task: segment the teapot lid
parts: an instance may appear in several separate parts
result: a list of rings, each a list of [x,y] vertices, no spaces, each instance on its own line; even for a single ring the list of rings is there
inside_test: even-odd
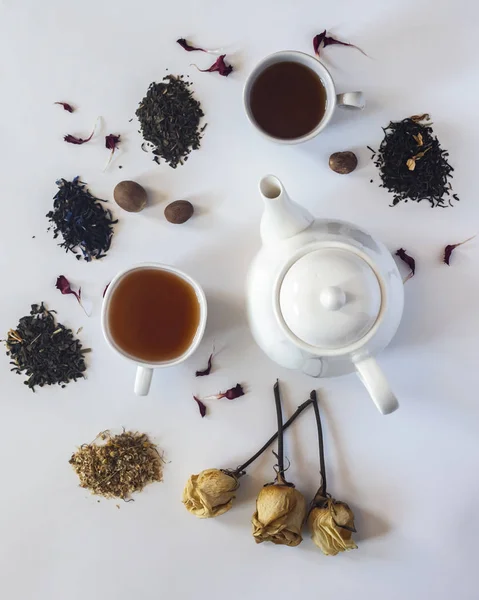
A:
[[[303,342],[318,349],[329,351],[342,349],[359,341],[372,329],[377,320],[381,309],[382,299],[381,285],[375,272],[368,262],[359,254],[344,247],[326,246],[303,255],[291,265],[284,275],[279,288],[279,310],[286,326],[294,336]]]

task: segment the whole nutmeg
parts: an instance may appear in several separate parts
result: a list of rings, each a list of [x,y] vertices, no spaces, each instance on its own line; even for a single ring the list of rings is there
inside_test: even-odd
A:
[[[342,174],[348,174],[355,170],[357,166],[358,162],[356,155],[350,151],[345,151],[341,152],[336,152],[332,154],[329,159],[329,165],[332,170],[337,173]]]
[[[118,183],[114,189],[113,195],[116,202],[120,207],[129,212],[139,212],[146,206],[147,200],[147,195],[145,189],[137,183],[133,181],[126,180]]]
[[[178,200],[169,204],[165,209],[164,213],[167,220],[171,223],[176,224],[180,224],[184,223],[190,219],[194,212],[194,208],[192,204],[188,201],[184,200]]]

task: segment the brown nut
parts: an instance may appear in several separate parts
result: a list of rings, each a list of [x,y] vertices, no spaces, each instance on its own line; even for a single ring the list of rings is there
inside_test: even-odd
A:
[[[184,223],[190,219],[194,212],[194,208],[192,204],[188,201],[184,200],[178,200],[169,204],[165,209],[164,213],[167,220],[171,223],[176,224],[180,224]]]
[[[146,206],[147,200],[147,195],[145,189],[136,182],[127,180],[118,183],[114,189],[113,195],[116,202],[120,207],[129,212],[139,212]]]
[[[348,174],[355,170],[357,166],[358,162],[356,155],[350,151],[345,151],[341,152],[336,152],[332,154],[329,159],[329,165],[332,170],[337,173],[342,174]]]

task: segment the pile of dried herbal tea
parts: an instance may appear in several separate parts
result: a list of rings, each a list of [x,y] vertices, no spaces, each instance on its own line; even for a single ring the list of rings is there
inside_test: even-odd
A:
[[[204,115],[199,102],[194,98],[190,87],[192,83],[184,81],[183,76],[168,75],[159,83],[151,83],[146,95],[140,103],[136,112],[141,128],[140,132],[154,154],[154,161],[159,163],[161,158],[174,168],[186,161],[191,151],[199,148],[202,135],[206,125],[200,128],[200,120]]]
[[[92,443],[82,445],[72,456],[69,462],[73,467],[80,480],[80,486],[89,490],[92,494],[99,495],[109,498],[119,498],[127,500],[132,493],[141,491],[147,484],[162,481],[162,459],[155,445],[150,440],[148,436],[139,432],[125,431],[117,435],[112,435],[108,430],[99,434]]]
[[[75,254],[78,261],[83,257],[89,263],[93,258],[98,259],[104,258],[110,247],[113,233],[113,226],[118,221],[113,219],[111,211],[102,207],[101,202],[107,202],[94,197],[88,190],[85,184],[76,177],[71,182],[61,178],[57,183],[59,189],[54,198],[53,210],[46,215],[52,225],[55,239],[61,234],[63,241],[58,245]]]
[[[410,117],[398,122],[390,122],[388,126],[383,129],[385,136],[377,153],[371,148],[375,164],[379,169],[383,187],[393,194],[392,207],[403,201],[411,200],[418,202],[425,200],[429,202],[432,207],[443,207],[452,206],[451,199],[460,200],[453,192],[449,181],[454,170],[448,161],[449,153],[441,147],[433,132],[428,114],[423,114]]]
[[[48,311],[43,304],[32,304],[30,315],[21,318],[17,327],[9,331],[6,342],[7,353],[11,358],[12,370],[18,374],[25,373],[28,377],[24,383],[34,391],[35,386],[59,384],[63,387],[70,381],[83,377],[86,369],[84,355],[90,349],[83,349],[79,340],[75,338],[72,331],[63,325],[56,322],[52,311]]]

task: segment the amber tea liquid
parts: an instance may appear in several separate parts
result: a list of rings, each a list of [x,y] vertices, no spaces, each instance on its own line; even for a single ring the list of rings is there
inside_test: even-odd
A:
[[[169,271],[145,267],[126,274],[115,288],[110,299],[108,314],[108,324],[111,337],[121,350],[140,360],[150,363],[154,363],[172,360],[181,356],[191,346],[200,322],[200,305],[194,288],[181,277]]]
[[[281,139],[294,139],[306,135],[315,129],[321,121],[326,111],[326,90],[319,76],[310,68],[300,63],[292,61],[284,61],[272,65],[268,67],[258,75],[252,86],[249,99],[251,112],[258,126],[271,136]]]

